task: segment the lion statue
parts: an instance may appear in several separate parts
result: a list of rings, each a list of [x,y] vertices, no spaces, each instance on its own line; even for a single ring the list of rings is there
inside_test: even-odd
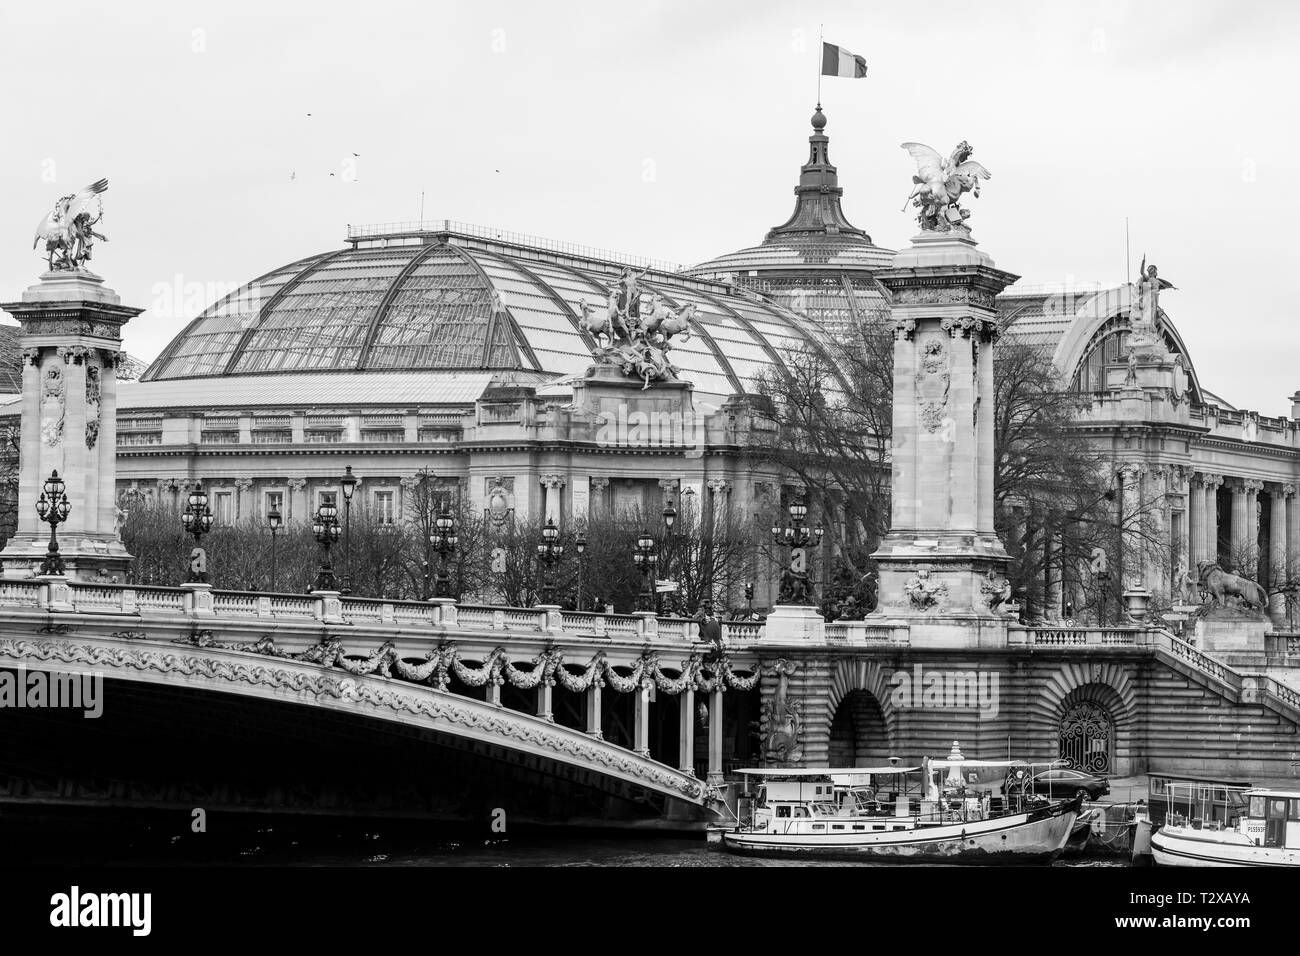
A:
[[[1268,603],[1267,595],[1259,584],[1246,578],[1224,571],[1214,562],[1200,562],[1198,566],[1200,589],[1209,594],[1212,606],[1226,606],[1226,598],[1230,596],[1235,597],[1237,606],[1247,606],[1262,610],[1266,608]]]

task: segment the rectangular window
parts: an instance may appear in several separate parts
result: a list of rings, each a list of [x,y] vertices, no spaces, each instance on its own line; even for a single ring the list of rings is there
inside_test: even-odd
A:
[[[374,503],[376,519],[380,524],[391,525],[394,521],[394,492],[390,490],[375,491],[374,498]]]
[[[327,505],[337,507],[337,493],[333,491],[319,491],[318,505],[322,506]]]
[[[266,492],[265,513],[269,515],[272,511],[276,511],[280,512],[283,521],[284,514],[283,497],[283,492]]]
[[[229,492],[216,492],[213,497],[213,515],[215,524],[228,525],[233,522],[233,494]]]

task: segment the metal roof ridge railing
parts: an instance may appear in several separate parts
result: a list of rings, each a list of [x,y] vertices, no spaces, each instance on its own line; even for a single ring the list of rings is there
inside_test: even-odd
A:
[[[480,239],[637,267],[648,267],[659,272],[676,273],[683,271],[687,266],[665,260],[631,255],[584,245],[451,220],[421,220],[348,226],[347,241],[354,242],[403,235],[450,233]]]

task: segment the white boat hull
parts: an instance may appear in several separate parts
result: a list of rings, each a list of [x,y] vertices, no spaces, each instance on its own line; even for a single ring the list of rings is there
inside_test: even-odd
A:
[[[1234,830],[1213,831],[1197,830],[1180,827],[1161,827],[1151,835],[1150,842],[1153,859],[1157,866],[1209,867],[1259,866],[1272,867],[1300,866],[1300,850],[1293,848],[1256,846]]]
[[[723,846],[731,852],[760,855],[779,855],[906,862],[970,863],[974,864],[1047,862],[1058,855],[1069,838],[1080,806],[1076,800],[1026,813],[1014,814],[990,820],[930,825],[889,831],[869,832],[782,833],[760,830],[740,830],[723,834]],[[853,823],[862,823],[864,818],[844,818]]]

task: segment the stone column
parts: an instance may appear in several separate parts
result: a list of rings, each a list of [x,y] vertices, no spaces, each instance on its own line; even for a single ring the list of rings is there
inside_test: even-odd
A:
[[[724,781],[723,762],[724,689],[720,680],[710,694],[708,733],[708,767],[706,781],[710,786],[720,786]]]
[[[553,682],[543,677],[539,682],[537,689],[536,708],[536,715],[544,720],[553,721],[552,701],[553,697]]]
[[[634,741],[633,750],[644,757],[649,757],[649,733],[651,696],[654,690],[653,678],[643,678],[641,684],[634,693],[634,712],[633,716],[634,730]]]
[[[1286,567],[1289,573],[1295,576],[1297,584],[1300,584],[1300,505],[1297,500],[1296,485],[1288,485],[1292,492],[1286,496],[1287,527],[1287,552]]]
[[[1230,570],[1234,573],[1243,574],[1243,565],[1247,559],[1250,542],[1248,510],[1248,494],[1245,479],[1234,477],[1227,480],[1232,494],[1230,534],[1230,549],[1229,562],[1232,566]]]
[[[78,527],[90,532],[97,531],[98,518],[97,511],[98,497],[94,492],[94,476],[98,473],[97,460],[92,463],[86,454],[89,436],[87,429],[86,372],[87,348],[77,346],[58,350],[64,364],[63,376],[65,387],[64,420],[64,465],[60,472],[67,484],[66,492],[71,504],[71,515],[64,535],[71,539],[71,532]],[[87,503],[93,503],[93,508],[87,509]]]
[[[585,693],[586,723],[586,733],[598,739],[602,739],[602,685],[600,677],[595,677]]]
[[[1164,556],[1158,549],[1171,546],[1170,485],[1171,477],[1167,466],[1157,465],[1149,469],[1146,479],[1147,500],[1142,505],[1149,509],[1148,521],[1149,535],[1143,535],[1140,539],[1140,545],[1144,553],[1143,561],[1145,574],[1144,584],[1153,594],[1168,598],[1170,577],[1164,567]]]
[[[694,777],[695,708],[693,687],[688,687],[678,695],[679,723],[679,770]]]
[[[1121,537],[1122,547],[1121,560],[1122,566],[1121,579],[1125,590],[1143,588],[1146,582],[1145,564],[1140,529],[1140,524],[1143,518],[1142,481],[1147,469],[1141,461],[1122,464],[1120,475],[1122,485],[1121,500]]]
[[[1219,533],[1218,510],[1218,491],[1224,481],[1224,476],[1205,473],[1202,477],[1204,497],[1204,541],[1203,546],[1204,560],[1211,563],[1218,563],[1218,539]]]
[[[562,504],[561,491],[566,483],[563,476],[556,474],[549,474],[540,477],[543,500],[543,521],[554,521],[556,526],[560,526],[562,522]]]
[[[1285,594],[1278,590],[1288,579],[1287,556],[1288,549],[1287,534],[1287,501],[1295,494],[1295,485],[1273,485],[1270,490],[1270,506],[1269,590],[1275,592],[1270,594],[1270,612],[1276,625],[1281,626],[1285,619]]]
[[[1048,551],[1046,567],[1048,571],[1046,602],[1046,616],[1049,621],[1057,621],[1061,618],[1064,598],[1063,591],[1062,543],[1060,532],[1055,532],[1046,537],[1046,546]]]
[[[1205,501],[1204,476],[1194,473],[1188,483],[1188,522],[1189,550],[1187,556],[1187,565],[1194,577],[1200,562],[1208,560],[1205,555]]]

